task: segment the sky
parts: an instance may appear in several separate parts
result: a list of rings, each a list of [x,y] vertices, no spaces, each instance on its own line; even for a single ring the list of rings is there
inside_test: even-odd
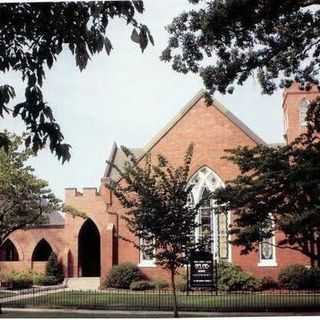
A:
[[[61,127],[66,142],[72,145],[72,156],[70,162],[63,164],[46,148],[30,161],[35,170],[35,174],[48,181],[51,188],[61,200],[64,196],[64,187],[99,187],[100,182],[113,142],[130,147],[142,147],[156,135],[203,86],[200,78],[196,75],[187,75],[179,74],[172,70],[170,65],[160,61],[159,57],[167,42],[168,35],[164,28],[173,18],[190,6],[187,0],[167,0],[161,1],[145,0],[145,13],[138,18],[148,26],[155,40],[155,46],[149,45],[143,54],[138,46],[130,40],[131,29],[117,19],[108,28],[107,33],[112,42],[114,48],[109,56],[104,52],[93,57],[84,71],[80,72],[76,66],[74,57],[67,51],[63,51],[52,68],[47,74],[43,89],[45,99],[53,109],[55,117]],[[281,105],[283,92],[277,91],[273,96],[261,95],[261,89],[255,79],[251,79],[243,86],[238,86],[232,95],[215,94],[214,98],[221,102],[257,134],[268,143],[283,142],[282,114]],[[11,72],[1,75],[1,83],[8,83],[15,87],[17,96],[13,103],[22,102],[25,87],[17,74]],[[20,120],[7,117],[0,122],[0,129],[5,129],[21,134],[25,126]]]

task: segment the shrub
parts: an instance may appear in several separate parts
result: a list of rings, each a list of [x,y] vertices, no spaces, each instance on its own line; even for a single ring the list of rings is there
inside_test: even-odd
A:
[[[188,287],[187,280],[188,282],[186,270],[184,269],[180,271],[176,281],[176,289],[183,292],[186,291],[187,291],[187,285]]]
[[[278,277],[278,280],[281,287],[284,288],[291,290],[303,289],[309,286],[307,285],[308,280],[307,269],[304,265],[295,264],[286,267],[281,270]]]
[[[11,289],[24,289],[31,288],[33,283],[33,279],[32,274],[31,272],[14,272],[14,271],[7,274],[6,274],[4,282],[5,282],[7,287]]]
[[[307,267],[298,264],[294,264],[286,267],[281,270],[278,278],[280,286],[287,289],[291,290],[308,289],[320,289],[320,268],[312,268],[308,269]]]
[[[178,280],[177,278],[176,285],[176,289],[183,292],[187,291],[187,279],[179,278]]]
[[[169,287],[169,283],[165,280],[161,279],[156,279],[151,282],[154,284],[155,288],[159,290],[160,289],[164,289]]]
[[[130,287],[131,290],[139,291],[155,289],[155,285],[151,282],[149,281],[142,280],[138,281],[135,281],[131,282]]]
[[[249,274],[241,270],[240,266],[236,266],[228,263],[220,263],[218,266],[218,289],[226,291],[236,291],[240,290],[247,291],[251,291],[258,290],[261,284],[260,281]]]
[[[267,290],[274,289],[278,288],[278,284],[272,277],[266,276],[268,277],[264,277],[260,280],[261,282],[260,289],[263,290]]]
[[[117,288],[128,289],[133,281],[139,281],[144,279],[143,275],[140,269],[135,265],[131,263],[124,263],[116,266],[113,266],[111,270],[107,276],[105,283],[105,287]]]
[[[311,268],[307,270],[308,279],[307,288],[312,289],[320,289],[320,268]]]
[[[46,265],[46,276],[50,278],[51,280],[54,278],[56,278],[56,283],[59,283],[63,281],[64,279],[64,275],[63,268],[62,264],[58,261],[57,255],[53,252],[52,252],[49,257],[48,261]]]
[[[34,272],[32,275],[33,284],[36,285],[42,285],[45,278],[45,275],[42,273],[40,273]]]

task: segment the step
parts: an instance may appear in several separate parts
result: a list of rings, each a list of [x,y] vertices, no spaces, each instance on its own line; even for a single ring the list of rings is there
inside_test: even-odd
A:
[[[66,283],[67,287],[71,289],[86,290],[95,290],[99,289],[100,285],[100,277],[71,277],[73,278],[68,278],[66,279]]]

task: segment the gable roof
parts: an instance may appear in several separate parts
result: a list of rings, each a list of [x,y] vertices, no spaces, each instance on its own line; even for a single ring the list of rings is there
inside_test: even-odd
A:
[[[202,89],[189,101],[171,121],[167,123],[167,125],[155,136],[151,140],[144,148],[146,154],[167,134],[189,111],[200,99],[204,97],[206,91]],[[208,107],[214,107],[223,114],[233,123],[247,135],[251,139],[258,144],[265,144],[265,142],[248,127],[238,118],[221,103],[214,98],[212,104]]]
[[[127,156],[123,151],[122,149],[118,147],[118,145],[114,141],[112,148],[108,161],[105,171],[104,176],[104,178],[108,178],[114,181],[116,181],[120,179],[121,178],[118,172],[113,168],[112,164],[116,166],[120,169],[124,168],[125,164],[125,163],[130,161]],[[134,155],[137,158],[139,158],[145,153],[143,148],[130,148],[130,150]]]
[[[195,105],[201,98],[203,98],[206,92],[205,90],[200,90],[180,111],[174,118],[169,121],[165,127],[156,135],[142,148],[132,148],[130,149],[137,158],[140,161],[147,153],[151,151],[156,144],[188,113]],[[266,144],[263,140],[248,127],[238,118],[221,103],[217,100],[213,98],[213,103],[207,107],[214,107],[226,117],[235,125],[257,144]],[[130,161],[129,160],[123,151],[114,142],[112,150],[108,161],[116,165],[120,168],[123,168],[126,162]],[[109,178],[116,181],[120,178],[119,174],[111,165],[107,164],[106,170],[105,171],[104,178]]]

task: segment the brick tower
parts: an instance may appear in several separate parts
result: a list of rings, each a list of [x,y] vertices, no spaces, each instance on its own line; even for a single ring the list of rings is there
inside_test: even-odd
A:
[[[320,95],[320,93],[316,87],[314,87],[308,91],[303,91],[299,89],[299,85],[295,82],[290,88],[285,90],[283,94],[283,110],[284,132],[284,137],[287,143],[291,142],[305,130],[306,126],[305,118],[309,103],[312,100],[317,96]]]

